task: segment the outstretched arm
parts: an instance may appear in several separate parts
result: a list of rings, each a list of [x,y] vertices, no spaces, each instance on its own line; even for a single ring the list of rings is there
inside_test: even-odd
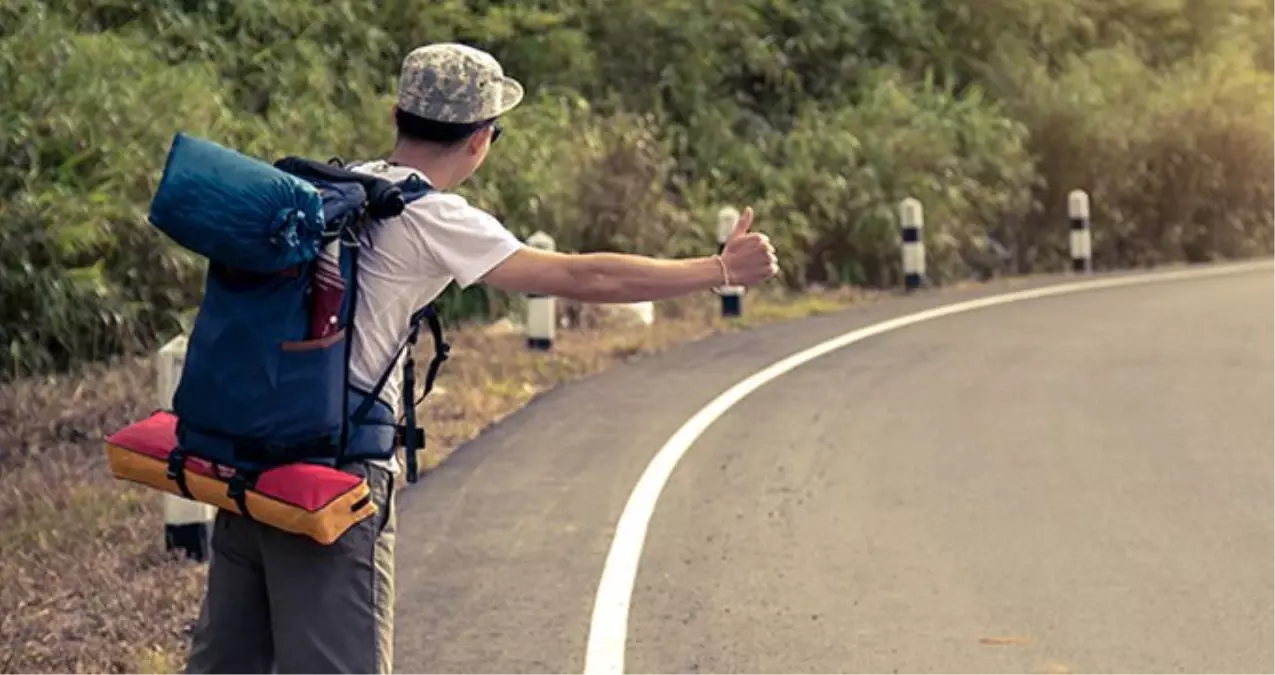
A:
[[[721,256],[671,260],[621,253],[556,253],[524,247],[487,273],[482,282],[509,292],[545,294],[584,302],[611,303],[663,300],[724,285],[752,285],[772,277],[778,270],[773,248],[766,235],[748,232],[754,215],[749,207],[741,216]]]

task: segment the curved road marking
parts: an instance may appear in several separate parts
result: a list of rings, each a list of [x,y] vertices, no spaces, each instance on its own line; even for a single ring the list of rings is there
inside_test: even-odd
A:
[[[697,438],[715,421],[742,399],[765,384],[803,364],[836,350],[886,332],[938,318],[998,305],[1077,292],[1184,279],[1193,279],[1241,273],[1271,267],[1270,259],[1259,262],[1133,275],[1029,289],[937,307],[856,329],[792,355],[739,382],[698,411],[666,442],[643,472],[621,514],[597,590],[587,646],[585,673],[623,673],[630,601],[647,529],[658,499],[674,468]]]

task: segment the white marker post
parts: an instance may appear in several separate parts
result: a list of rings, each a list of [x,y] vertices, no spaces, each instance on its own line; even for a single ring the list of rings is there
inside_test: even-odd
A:
[[[917,198],[910,197],[903,200],[900,205],[900,216],[902,232],[902,240],[901,251],[905,290],[910,292],[921,287],[926,271],[926,258],[922,233],[924,225],[923,208],[921,203]]]
[[[165,492],[163,496],[164,528],[166,550],[182,550],[187,558],[202,562],[207,561],[210,555],[212,528],[215,512],[214,507]],[[171,411],[173,396],[179,382],[186,354],[187,340],[186,336],[177,336],[158,351],[156,361],[157,393],[157,408]]]
[[[742,313],[742,296],[745,290],[743,286],[732,285],[719,287],[717,291],[721,298],[721,316],[726,317],[739,317]],[[736,223],[740,217],[739,211],[731,207],[725,207],[719,210],[717,231],[718,255],[722,253]]]
[[[1070,250],[1072,261],[1072,271],[1078,273],[1087,273],[1092,271],[1092,244],[1091,239],[1089,197],[1085,191],[1076,189],[1070,192],[1068,198],[1068,210],[1070,221]]]
[[[536,294],[528,294],[526,327],[527,333],[527,344],[530,349],[546,351],[551,349],[555,333],[555,297]],[[527,239],[527,244],[531,247],[547,251],[555,251],[555,241],[550,235],[542,231],[538,231]]]

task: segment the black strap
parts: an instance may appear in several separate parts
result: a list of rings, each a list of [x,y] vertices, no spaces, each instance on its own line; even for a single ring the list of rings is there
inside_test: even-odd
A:
[[[404,452],[407,464],[407,479],[409,483],[416,483],[418,476],[418,461],[417,452],[423,444],[415,432],[417,428],[414,399],[415,383],[415,363],[413,355],[413,351],[419,332],[419,321],[415,321],[409,335],[404,363],[402,393],[404,405],[403,413],[404,421],[401,433],[404,438]]]
[[[435,354],[429,366],[421,399],[422,400],[433,390],[435,379],[441,367],[442,363],[450,357],[450,344],[445,341],[442,334],[441,322],[438,318],[435,307],[431,304],[423,310],[435,347]]]
[[[345,345],[342,397],[342,413],[348,412],[349,408],[350,384],[350,365],[356,327],[355,323],[359,284],[358,261],[359,246],[356,240],[350,248],[351,279],[349,301],[349,312]],[[351,432],[350,423],[343,421],[341,441],[341,454],[349,445],[349,437]]]
[[[175,481],[181,493],[186,499],[195,500],[187,485],[184,465],[187,457],[185,451],[178,449],[174,449],[169,456],[167,475],[169,479]]]
[[[222,440],[231,445],[235,460],[250,462],[261,465],[276,466],[293,463],[303,459],[326,459],[338,457],[340,449],[330,436],[318,436],[290,443],[273,443],[216,430],[197,427],[188,423],[183,423],[185,427],[192,429],[203,435]],[[170,477],[178,454],[175,450],[169,457]]]
[[[407,462],[407,481],[414,484],[418,478],[418,451],[425,446],[425,432],[417,425],[416,408],[433,389],[435,380],[443,362],[450,357],[450,345],[443,340],[441,324],[432,303],[413,314],[411,320],[411,327],[406,344],[403,380],[403,423],[398,431],[403,443]],[[419,399],[415,398],[415,362],[413,352],[419,336],[420,325],[423,320],[428,325],[434,342],[435,352],[428,369],[422,395]]]
[[[428,368],[424,391],[420,399],[414,402],[417,406],[432,391],[435,380],[443,362],[449,358],[450,346],[443,338],[441,324],[432,302],[412,315],[409,321],[409,332],[406,338],[390,359],[391,364],[395,363],[404,352],[409,351],[404,363],[404,392],[411,392],[408,382],[408,373],[415,367],[409,348],[417,343],[421,321],[424,321],[429,327],[435,347],[435,354]],[[383,373],[353,416],[355,424],[363,424],[393,371],[392,364]]]
[[[290,444],[265,444],[236,437],[227,437],[233,444],[234,459],[267,466],[279,466],[303,460],[334,459],[340,456],[340,447],[327,435]]]
[[[227,496],[235,501],[241,515],[250,520],[254,520],[247,506],[246,497],[247,491],[255,487],[259,474],[248,472],[238,471],[229,481]]]
[[[409,341],[413,340],[413,335],[418,331],[418,326],[413,325],[409,330],[409,336],[395,352],[390,360],[391,366],[387,367],[365,399],[353,415],[354,424],[363,424],[372,407],[382,391],[393,370],[393,365],[408,346]]]

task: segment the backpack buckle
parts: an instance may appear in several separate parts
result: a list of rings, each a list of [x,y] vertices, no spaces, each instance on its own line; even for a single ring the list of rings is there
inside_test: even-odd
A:
[[[401,425],[396,425],[395,443],[413,451],[424,447],[426,442],[426,435],[425,430],[419,427],[408,428]]]
[[[395,442],[404,448],[407,465],[407,479],[410,484],[418,481],[418,451],[426,446],[426,432],[412,421],[407,425],[395,425]]]

